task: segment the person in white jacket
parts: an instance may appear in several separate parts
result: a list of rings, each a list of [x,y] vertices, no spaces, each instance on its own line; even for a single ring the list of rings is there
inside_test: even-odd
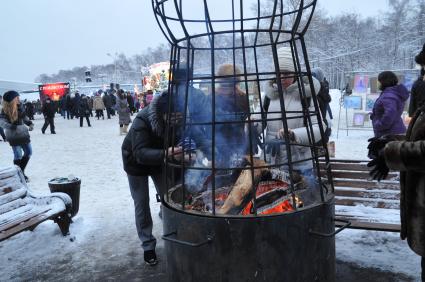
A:
[[[303,117],[303,110],[301,97],[297,80],[293,77],[283,77],[280,82],[282,86],[284,105],[286,116],[282,116],[280,95],[277,82],[270,82],[266,90],[266,99],[270,100],[267,112],[267,128],[265,137],[266,149],[266,158],[269,163],[282,165],[282,169],[288,170],[288,161],[287,147],[285,143],[285,135],[287,135],[292,145],[290,146],[291,154],[291,162],[295,171],[307,177],[314,176],[311,150],[311,146],[321,141],[321,136],[316,113],[311,115],[312,133],[309,138],[308,130],[306,126],[306,117]],[[292,53],[290,47],[283,47],[278,50],[278,54],[280,71],[287,76],[294,76],[288,73],[293,73],[295,69],[293,64]],[[307,77],[303,77],[302,82],[304,86],[306,96],[305,103],[309,104],[309,112],[311,113],[315,111],[310,85]],[[317,79],[313,78],[313,86],[316,93],[320,90],[320,83]],[[283,120],[287,119],[288,131],[285,132]]]

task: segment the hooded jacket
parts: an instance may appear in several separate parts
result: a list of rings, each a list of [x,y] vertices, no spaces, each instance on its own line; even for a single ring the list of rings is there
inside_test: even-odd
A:
[[[400,84],[392,87],[388,87],[384,89],[384,90],[376,101],[374,105],[371,117],[374,131],[375,137],[379,137],[390,134],[394,135],[399,134],[404,134],[406,131],[406,127],[405,127],[401,118],[406,100],[408,99],[409,95],[408,91],[404,85]]]
[[[400,171],[400,205],[401,227],[401,239],[407,239],[409,245],[412,250],[420,256],[425,257],[425,107],[421,106],[413,117],[406,134],[406,141],[391,142],[386,145],[384,152],[386,163],[390,169],[396,170]]]
[[[289,129],[294,133],[295,143],[302,145],[311,145],[304,119],[303,117],[298,117],[302,111],[302,106],[297,81],[285,89],[283,95],[285,103],[286,119]],[[282,120],[269,120],[272,119],[282,119],[281,108],[279,91],[278,91],[277,87],[270,86],[266,90],[266,94],[270,101],[267,118],[268,120],[267,125],[266,144],[274,141],[279,138],[278,135],[278,131],[283,128]],[[297,170],[312,169],[312,161],[301,162],[305,160],[311,158],[311,151],[310,147],[291,145],[291,152],[292,162],[301,161],[292,165]],[[314,139],[315,142],[319,142],[321,138],[320,130],[316,114],[311,116]],[[282,143],[276,157],[275,163],[283,164],[288,162],[286,150],[286,146]],[[305,80],[304,85],[307,98],[312,97],[311,90],[309,83]],[[314,88],[316,92],[320,89],[320,84],[318,80],[313,77]],[[314,105],[311,101],[309,109],[310,112],[315,112]],[[291,111],[295,111],[299,113],[291,113]]]
[[[135,176],[145,176],[162,172],[162,165],[165,157],[164,144],[164,130],[165,126],[164,121],[159,109],[159,96],[156,96],[148,107],[146,107],[137,114],[128,133],[125,138],[121,147],[124,170],[125,170],[127,174]]]
[[[0,115],[0,127],[4,129],[7,141],[9,142],[10,146],[14,146],[25,145],[30,143],[30,138],[29,131],[27,126],[33,126],[33,124],[26,115],[24,110],[22,106],[18,106],[18,119],[16,122],[12,123],[6,114],[2,111]]]

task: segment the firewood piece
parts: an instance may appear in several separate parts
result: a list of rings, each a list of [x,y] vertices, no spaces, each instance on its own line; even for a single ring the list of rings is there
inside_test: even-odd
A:
[[[252,177],[251,172],[251,168],[250,170],[248,165],[245,170],[241,173],[228,197],[221,208],[218,210],[217,214],[227,214],[233,209],[237,207],[241,207],[247,196],[251,194],[253,187]],[[254,170],[254,181],[256,182],[260,180],[264,172],[267,171],[267,168],[258,168]],[[253,167],[262,167],[267,165],[263,160],[254,159]]]

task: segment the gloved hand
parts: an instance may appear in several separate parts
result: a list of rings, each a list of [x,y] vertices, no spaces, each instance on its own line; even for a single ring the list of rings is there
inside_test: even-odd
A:
[[[31,124],[29,127],[29,131],[32,131],[34,128],[34,124]]]
[[[367,164],[368,167],[373,167],[373,168],[369,173],[372,177],[374,180],[378,180],[378,182],[384,179],[388,176],[389,170],[388,166],[386,165],[384,153],[384,148],[382,148],[378,153],[376,157]]]
[[[284,143],[282,140],[278,139],[273,139],[271,140],[266,142],[265,146],[265,150],[266,154],[271,154],[272,157],[275,157],[279,151],[280,150],[280,146],[284,145]]]
[[[368,158],[373,159],[377,158],[379,153],[385,146],[388,142],[395,141],[396,139],[397,138],[393,135],[386,135],[379,137],[375,137],[368,139],[369,144],[367,148],[368,148]]]

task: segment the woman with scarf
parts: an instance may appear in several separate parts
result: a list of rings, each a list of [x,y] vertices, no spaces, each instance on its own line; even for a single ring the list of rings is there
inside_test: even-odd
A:
[[[32,150],[29,131],[33,130],[34,125],[33,124],[26,115],[23,107],[20,103],[19,97],[19,93],[15,91],[8,91],[3,96],[3,100],[2,104],[3,108],[0,115],[0,126],[4,129],[6,138],[12,148],[14,156],[14,164],[20,167],[23,173],[27,165],[32,154]],[[26,181],[28,181],[28,178],[24,173]]]

